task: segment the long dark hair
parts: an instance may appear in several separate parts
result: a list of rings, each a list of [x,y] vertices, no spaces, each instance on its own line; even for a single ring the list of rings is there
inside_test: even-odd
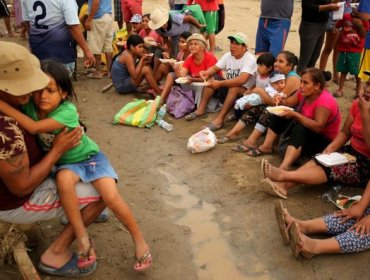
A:
[[[45,74],[50,75],[55,81],[57,85],[61,90],[66,92],[67,94],[66,99],[70,101],[76,100],[77,102],[77,97],[75,93],[71,78],[70,77],[68,71],[64,65],[54,60],[45,60],[41,62],[41,68]]]
[[[288,64],[292,66],[292,71],[298,63],[298,58],[293,52],[289,51],[281,51],[279,54],[285,55],[284,56],[286,59],[288,63]]]

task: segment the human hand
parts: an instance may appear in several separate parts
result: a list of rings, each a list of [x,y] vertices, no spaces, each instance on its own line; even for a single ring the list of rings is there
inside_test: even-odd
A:
[[[279,113],[279,116],[287,119],[292,119],[297,115],[295,114],[300,114],[292,110],[285,109],[280,115]]]
[[[342,219],[340,223],[344,223],[351,219],[355,219],[357,223],[363,216],[366,208],[365,208],[359,203],[352,205],[350,208],[342,210],[337,211],[333,214],[337,217],[342,217]]]
[[[87,31],[90,31],[92,28],[92,19],[87,18],[85,22],[85,26],[84,26]]]
[[[323,151],[322,153],[325,154],[329,154],[335,152],[335,150],[331,144],[329,144]]]
[[[370,215],[367,215],[354,224],[349,230],[353,230],[354,231],[361,236],[368,235],[370,234]]]
[[[221,81],[214,80],[212,81],[207,82],[210,84],[208,86],[214,89],[217,89],[221,87],[222,86]]]
[[[279,93],[277,93],[273,96],[273,100],[276,106],[278,106],[281,102],[283,98],[283,96]]]
[[[55,137],[52,144],[52,150],[53,150],[60,155],[61,155],[67,151],[79,145],[80,143],[81,138],[83,134],[83,130],[82,127],[77,127],[72,130],[68,132],[68,129],[66,128]]]
[[[333,3],[329,4],[330,6],[330,11],[334,11],[339,10],[340,5],[338,4],[340,3]]]
[[[95,62],[95,57],[91,51],[89,49],[87,52],[86,50],[85,57],[84,66],[85,68],[89,68],[94,66],[96,61]]]
[[[199,76],[205,79],[208,79],[210,75],[208,75],[210,74],[206,71],[203,70],[199,72]]]

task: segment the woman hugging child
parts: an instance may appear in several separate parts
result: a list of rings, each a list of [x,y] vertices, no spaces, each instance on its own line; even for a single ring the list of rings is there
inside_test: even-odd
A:
[[[94,141],[84,134],[81,139],[80,144],[62,155],[57,164],[55,174],[57,186],[63,208],[71,224],[76,238],[78,251],[78,268],[88,270],[96,265],[96,256],[92,241],[89,237],[81,216],[75,186],[79,181],[90,182],[100,194],[102,199],[115,215],[129,231],[135,244],[135,253],[136,261],[134,265],[134,270],[141,271],[150,267],[152,260],[148,247],[134,217],[127,204],[120,195],[116,184],[118,177],[110,163]],[[44,61],[41,68],[51,78],[47,88],[32,94],[32,99],[23,109],[26,115],[13,108],[4,102],[0,100],[0,111],[16,119],[21,126],[30,133],[37,134],[40,145],[46,150],[50,149],[52,141],[56,135],[65,129],[72,129],[79,126],[79,117],[76,107],[71,101],[76,98],[72,83],[66,69],[62,64],[52,61]]]

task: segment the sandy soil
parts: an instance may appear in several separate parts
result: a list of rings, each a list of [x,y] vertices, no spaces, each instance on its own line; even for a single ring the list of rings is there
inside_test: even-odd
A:
[[[232,144],[219,145],[211,151],[201,154],[190,154],[186,149],[187,139],[203,125],[212,120],[213,114],[204,119],[188,122],[167,117],[174,125],[174,130],[169,133],[158,127],[146,129],[112,125],[113,114],[135,96],[131,95],[121,96],[112,90],[104,94],[99,93],[108,80],[88,80],[81,69],[76,87],[82,119],[86,121],[89,135],[97,142],[109,157],[120,177],[119,188],[134,212],[150,247],[154,259],[153,268],[144,274],[133,272],[133,245],[130,237],[114,217],[104,224],[94,224],[88,229],[96,244],[99,266],[96,272],[85,279],[183,279],[362,279],[369,270],[369,252],[353,255],[318,256],[311,260],[297,261],[291,255],[289,248],[284,246],[274,219],[273,206],[276,199],[260,191],[261,174],[259,168],[260,158],[251,158],[231,151]],[[226,52],[228,48],[227,35],[237,31],[244,31],[250,38],[250,49],[253,53],[254,41],[260,3],[256,0],[226,1],[226,25],[224,30],[217,38],[218,44]],[[313,187],[302,186],[291,192],[285,204],[292,214],[304,219],[318,216],[334,211],[335,207],[319,197],[329,188],[325,186]],[[54,238],[62,228],[58,220],[42,224],[39,246],[32,248],[30,254],[36,264],[40,254]],[[286,48],[297,53],[299,48],[298,27],[300,15],[300,3],[296,3],[292,26]],[[346,87],[345,96],[339,100],[342,111],[346,114],[354,92],[354,82],[349,80]],[[16,269],[3,265],[0,269],[0,279],[21,279]],[[149,11],[158,5],[165,5],[167,1],[145,0],[144,10]],[[279,162],[278,155],[265,157],[275,163]],[[59,279],[43,275],[44,279]],[[216,134],[224,134],[227,130],[222,130]],[[232,124],[228,122],[226,129],[231,128]],[[352,188],[349,192],[361,192]],[[11,39],[18,42],[26,43],[18,39]],[[330,83],[330,89],[335,89],[334,85]]]

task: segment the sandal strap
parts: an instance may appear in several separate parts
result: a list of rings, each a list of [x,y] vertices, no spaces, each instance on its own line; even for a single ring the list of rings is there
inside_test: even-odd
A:
[[[134,257],[136,261],[140,264],[145,263],[151,256],[150,251],[147,251],[145,254],[140,257],[136,257],[136,256]]]

